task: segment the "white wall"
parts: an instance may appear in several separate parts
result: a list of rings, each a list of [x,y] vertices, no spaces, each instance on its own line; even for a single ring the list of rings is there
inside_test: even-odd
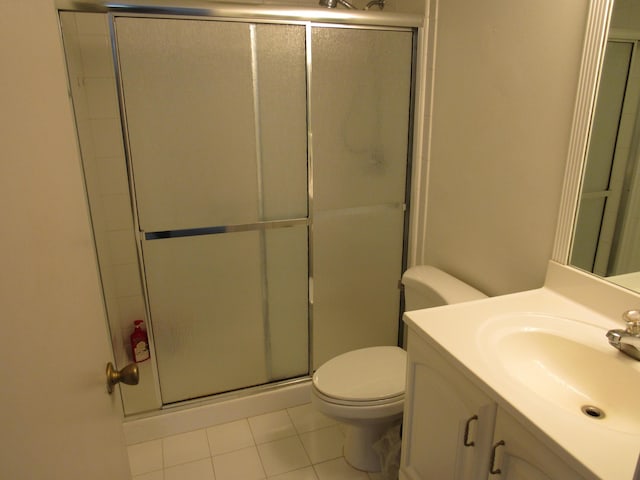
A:
[[[541,286],[552,250],[576,92],[579,62],[586,21],[587,0],[522,2],[499,0],[472,2],[465,0],[442,0],[437,5],[437,27],[433,109],[430,117],[432,129],[429,163],[429,185],[426,223],[426,261],[444,269],[491,295],[503,294]]]

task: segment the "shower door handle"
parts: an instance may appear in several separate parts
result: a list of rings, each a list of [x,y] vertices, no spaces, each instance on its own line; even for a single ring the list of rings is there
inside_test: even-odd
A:
[[[134,363],[129,364],[119,371],[116,370],[111,362],[108,362],[106,369],[107,385],[108,394],[112,394],[115,385],[121,382],[130,385],[137,385],[139,382],[139,372],[138,365]]]

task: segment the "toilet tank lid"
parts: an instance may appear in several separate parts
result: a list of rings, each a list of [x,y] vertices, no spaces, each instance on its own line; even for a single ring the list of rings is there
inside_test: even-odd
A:
[[[353,350],[337,356],[323,364],[313,375],[313,385],[324,395],[338,399],[353,401],[365,401],[380,400],[404,395],[406,379],[406,352],[399,347],[389,346],[378,346]]]
[[[460,302],[486,298],[485,294],[465,283],[453,276],[431,265],[421,265],[408,268],[402,277],[403,286],[419,290],[426,289],[436,293],[445,300],[447,304],[461,303]]]

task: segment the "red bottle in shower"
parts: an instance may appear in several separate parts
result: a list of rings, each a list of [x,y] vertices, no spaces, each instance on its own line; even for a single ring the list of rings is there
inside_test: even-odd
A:
[[[147,334],[145,330],[142,330],[142,326],[143,320],[134,320],[134,330],[130,337],[131,343],[133,360],[137,363],[150,359],[150,354]]]

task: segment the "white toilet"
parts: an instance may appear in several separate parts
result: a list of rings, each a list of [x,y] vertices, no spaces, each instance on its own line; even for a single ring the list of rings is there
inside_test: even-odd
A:
[[[406,374],[406,352],[399,347],[380,346],[349,351],[326,362],[314,373],[312,383],[312,402],[316,409],[328,416],[346,424],[347,428],[343,454],[347,462],[357,469],[370,472],[380,471],[380,460],[372,445],[390,428],[401,421],[403,412]],[[402,277],[405,295],[405,310],[408,311],[486,298],[484,294],[437,268],[425,265],[409,268]]]

